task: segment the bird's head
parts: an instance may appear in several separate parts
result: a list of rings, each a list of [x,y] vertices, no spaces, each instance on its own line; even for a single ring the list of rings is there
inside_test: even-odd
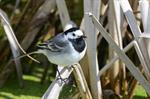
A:
[[[82,38],[86,38],[86,37],[82,31],[78,28],[72,27],[74,28],[71,28],[65,31],[64,33],[67,39],[75,39]]]

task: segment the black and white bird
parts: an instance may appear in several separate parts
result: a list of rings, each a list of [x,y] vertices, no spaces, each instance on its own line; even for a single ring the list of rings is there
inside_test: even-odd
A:
[[[83,33],[79,28],[73,28],[75,27],[71,28],[62,33],[60,33],[53,38],[48,41],[38,45],[37,48],[38,46],[38,53],[44,54],[48,59],[51,63],[61,66],[69,66],[77,63],[84,57],[86,50],[87,46],[85,40],[86,36]]]

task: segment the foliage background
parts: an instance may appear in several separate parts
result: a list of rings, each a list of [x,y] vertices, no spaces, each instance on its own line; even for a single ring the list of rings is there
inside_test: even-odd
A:
[[[38,64],[26,57],[21,59],[23,74],[24,85],[23,88],[20,88],[16,73],[15,67],[13,62],[9,63],[12,58],[12,54],[10,50],[9,44],[3,28],[4,27],[0,26],[0,81],[0,98],[13,98],[18,99],[22,98],[34,99],[39,98],[43,95],[47,88],[53,80],[55,76],[56,70],[56,66],[48,62],[45,56],[39,55],[33,55],[33,57],[42,62],[42,65]],[[63,31],[59,17],[59,14],[56,7],[50,11],[43,17],[39,17],[36,15],[40,15],[38,11],[45,0],[15,0],[17,1],[9,0],[0,0],[0,9],[4,10],[7,14],[16,36],[19,42],[22,46],[28,53],[36,50],[36,46],[37,44],[47,40],[52,37],[58,33]],[[83,13],[83,0],[66,0],[67,7],[71,18],[79,27],[82,21]],[[97,48],[99,68],[101,69],[107,63],[109,55],[109,47],[106,41],[103,38]],[[117,71],[110,70],[101,78],[102,82],[103,89],[112,89],[115,93],[115,87],[118,85],[115,86],[111,83],[110,74],[114,72],[119,72]],[[76,87],[75,81],[74,83],[65,87],[65,91],[61,95],[62,99],[68,97],[70,97],[76,94],[78,90]],[[123,46],[127,45],[133,38],[131,31],[127,24],[125,31],[126,31],[123,38]],[[135,50],[133,47],[127,54],[134,63],[138,66],[140,66],[140,63],[135,52]],[[146,98],[146,94],[142,87],[139,85],[135,91],[136,96],[133,98],[137,99]],[[103,20],[103,24],[104,28],[109,22],[109,16],[106,11],[106,15],[102,14],[100,16]],[[133,78],[127,70],[126,73],[126,80],[132,81]],[[131,5],[136,4],[131,7],[136,7],[137,0],[134,2],[131,0],[129,0]],[[108,0],[101,0],[104,5],[108,4]],[[119,92],[124,95],[126,90],[124,89]],[[122,81],[121,77],[118,77],[119,80]],[[129,86],[125,86],[127,90]],[[142,25],[140,30],[143,30]],[[138,9],[134,9],[135,12]],[[111,31],[108,28],[107,31]]]

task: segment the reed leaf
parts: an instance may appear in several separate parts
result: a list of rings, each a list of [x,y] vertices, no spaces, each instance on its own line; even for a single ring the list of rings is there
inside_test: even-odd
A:
[[[92,23],[92,22],[88,16],[89,15],[85,14],[84,17],[85,32],[87,36],[87,55],[89,64],[89,68],[90,82],[91,92],[94,99],[100,99],[102,98],[102,94],[101,85],[100,79],[98,75],[99,67],[98,68],[97,54],[96,49],[97,51],[97,36],[96,29]],[[100,7],[100,1],[93,0],[95,1],[89,0],[84,0],[84,13],[91,12],[92,12],[97,16],[95,17],[99,18],[99,11],[98,7]],[[98,2],[97,4],[95,3]]]
[[[132,74],[139,82],[144,88],[148,94],[149,96],[150,94],[150,85],[149,83],[144,77],[139,70],[140,69],[137,69],[133,63],[126,55],[116,44],[109,35],[106,31],[98,21],[92,13],[89,13],[89,17],[91,17],[91,19],[93,22],[93,23],[101,33],[106,40],[112,47],[116,52],[120,58],[126,65],[126,66],[128,69]]]
[[[91,93],[89,89],[86,81],[81,67],[80,64],[75,64],[74,67],[75,70],[73,71],[77,84],[78,87],[80,91],[81,95],[83,99],[92,99]]]
[[[136,20],[133,14],[133,12],[129,3],[127,0],[120,0],[120,4],[124,14],[130,27],[134,37],[137,42],[140,48],[142,56],[143,54],[145,65],[142,65],[144,69],[145,75],[146,73],[147,79],[149,79],[150,81],[150,71],[149,73],[150,69],[149,65],[150,63],[148,53],[146,49],[146,47],[143,40],[142,39],[140,40],[137,38],[142,34],[140,29],[136,22]]]
[[[146,37],[149,37],[150,33],[150,27],[149,29],[150,25],[150,8],[149,4],[150,2],[146,0],[140,0],[139,3],[141,15],[143,27],[144,28],[144,32],[142,34],[146,36],[143,38],[143,42],[144,42],[146,48],[145,48],[148,53],[148,57],[150,61],[150,49],[149,51],[150,47],[150,39]],[[146,72],[150,72],[149,67],[150,69],[149,65],[147,65],[148,67],[148,71]]]
[[[0,8],[0,18],[6,34],[9,42],[10,43],[10,47],[14,58],[18,58],[16,57],[20,56],[20,50],[19,49],[17,40],[12,29],[7,16],[4,11],[3,12]],[[16,67],[18,78],[20,86],[21,87],[23,87],[22,70],[20,60],[21,59],[16,59],[15,61],[14,59],[16,66],[15,64]]]

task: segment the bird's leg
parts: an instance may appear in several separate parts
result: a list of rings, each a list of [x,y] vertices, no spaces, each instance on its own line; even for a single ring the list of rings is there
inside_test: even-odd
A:
[[[57,79],[60,80],[66,84],[67,84],[67,82],[68,78],[62,78],[61,75],[60,71],[59,71],[57,67],[57,72],[58,74]]]

